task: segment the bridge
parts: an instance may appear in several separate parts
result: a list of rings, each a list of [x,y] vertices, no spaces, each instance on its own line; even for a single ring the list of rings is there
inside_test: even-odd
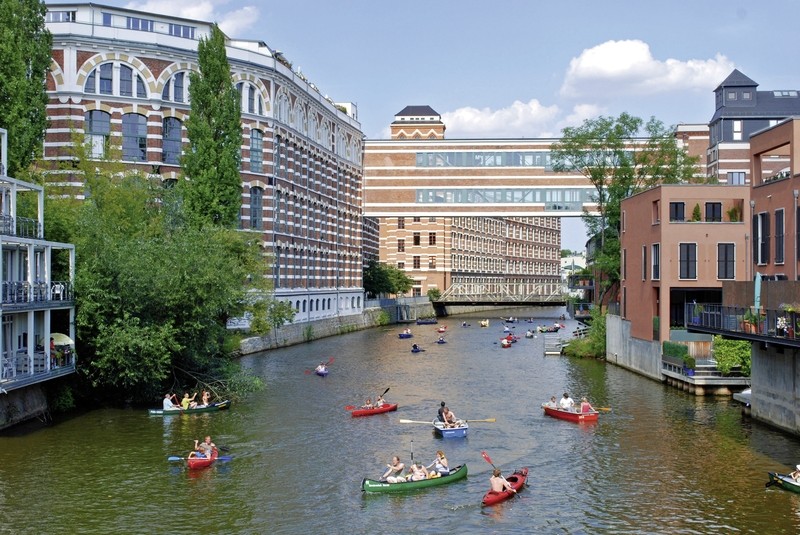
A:
[[[470,282],[466,283],[454,283],[444,292],[438,300],[434,301],[434,305],[444,306],[471,305],[496,306],[564,306],[567,302],[567,295],[563,291],[563,283],[559,282],[536,283],[524,282],[499,282],[488,284]]]

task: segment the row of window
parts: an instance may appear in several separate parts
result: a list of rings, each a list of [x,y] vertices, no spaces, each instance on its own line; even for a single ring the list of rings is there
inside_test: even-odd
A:
[[[416,167],[541,167],[552,171],[551,156],[550,151],[511,151],[507,152],[493,151],[452,151],[448,152],[416,152]]]
[[[590,188],[566,188],[528,187],[530,188],[436,189],[418,189],[416,195],[416,202],[424,204],[435,203],[455,204],[518,203],[528,204],[533,203],[545,203],[550,210],[581,210],[583,203],[593,202],[594,189]]]
[[[785,210],[781,208],[774,211],[774,217],[768,212],[763,212],[753,215],[752,231],[753,239],[752,247],[753,263],[760,265],[766,265],[771,261],[775,264],[785,264]],[[774,236],[771,236],[771,219],[774,219]],[[800,251],[800,233],[798,233],[796,247]],[[800,223],[800,212],[796,212],[796,225]],[[772,242],[774,242],[774,256],[770,259]]]
[[[705,217],[704,221],[709,222],[722,222],[722,202],[705,202]],[[674,222],[679,222],[686,221],[685,202],[669,202],[669,221]],[[692,218],[694,219],[696,214],[692,214]],[[658,216],[656,214],[656,220],[658,220]]]
[[[697,243],[679,243],[678,278],[682,280],[697,280]],[[717,280],[735,280],[735,243],[717,243]],[[643,245],[641,252],[641,280],[648,280],[648,266],[650,270],[651,280],[660,280],[661,265],[660,260],[660,244],[653,244],[649,247],[651,256],[648,264],[648,246]],[[625,279],[627,275],[627,250],[622,250],[622,278]]]

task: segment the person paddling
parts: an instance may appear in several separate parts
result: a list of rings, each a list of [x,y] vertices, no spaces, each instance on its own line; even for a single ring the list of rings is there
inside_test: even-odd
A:
[[[493,474],[490,478],[491,491],[498,493],[508,490],[509,491],[515,493],[517,492],[511,485],[502,475],[501,471],[496,468],[493,470]]]

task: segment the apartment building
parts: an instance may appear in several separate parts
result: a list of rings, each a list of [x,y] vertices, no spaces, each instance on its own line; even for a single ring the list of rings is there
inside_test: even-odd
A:
[[[226,47],[232,82],[240,95],[242,112],[241,167],[242,196],[240,230],[258,235],[270,255],[276,299],[292,302],[297,312],[296,322],[360,313],[363,307],[362,266],[362,137],[355,104],[334,102],[294,67],[287,57],[263,42],[226,37]],[[51,164],[50,183],[79,198],[83,195],[83,178],[64,164],[75,158],[75,143],[89,142],[91,158],[110,158],[109,147],[118,147],[125,167],[168,181],[182,179],[180,158],[188,143],[184,122],[191,112],[189,100],[190,73],[197,71],[197,41],[210,35],[212,23],[86,2],[47,5],[46,26],[53,35],[53,68],[47,80],[49,128],[46,133],[44,159]]]

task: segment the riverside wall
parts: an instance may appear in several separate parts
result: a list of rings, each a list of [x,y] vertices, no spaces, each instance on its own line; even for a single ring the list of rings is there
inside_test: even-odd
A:
[[[429,317],[435,315],[432,303],[428,299],[418,301],[407,301],[386,303],[377,307],[365,308],[362,314],[340,316],[307,322],[284,325],[264,336],[244,338],[240,344],[240,351],[242,355],[257,353],[272,349],[294,345],[314,340],[380,326],[382,311],[389,315],[389,324],[410,323],[415,318]],[[504,309],[488,306],[458,306],[456,307],[446,307],[447,317],[486,312],[488,317],[495,317],[507,310],[511,310],[510,315],[516,315],[514,309]],[[563,307],[541,307],[540,314],[544,317],[556,317],[563,312]]]
[[[27,420],[39,417],[44,420],[49,419],[49,412],[46,397],[41,384],[37,384],[7,392],[3,391],[2,396],[0,396],[0,430],[4,429]]]

